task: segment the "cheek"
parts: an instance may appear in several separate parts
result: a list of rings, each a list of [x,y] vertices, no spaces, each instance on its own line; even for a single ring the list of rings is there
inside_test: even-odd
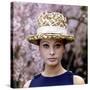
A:
[[[65,51],[62,47],[61,49],[57,50],[57,53],[58,57],[62,57]]]
[[[44,49],[40,48],[39,47],[40,54],[43,59],[45,59],[47,53],[46,53]]]

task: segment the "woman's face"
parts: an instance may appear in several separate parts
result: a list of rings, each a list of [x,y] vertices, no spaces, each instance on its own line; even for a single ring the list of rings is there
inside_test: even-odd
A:
[[[41,39],[39,48],[41,57],[44,59],[45,64],[49,65],[50,66],[54,66],[60,63],[63,56],[64,50],[65,52],[64,43],[63,45],[62,41],[58,40],[49,39],[51,40],[42,40]]]

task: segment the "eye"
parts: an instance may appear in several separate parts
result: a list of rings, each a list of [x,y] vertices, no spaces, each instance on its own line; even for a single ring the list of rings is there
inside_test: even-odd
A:
[[[49,45],[47,44],[43,44],[44,49],[45,48],[49,48]]]
[[[61,44],[57,44],[56,43],[55,48],[60,48],[61,46]]]

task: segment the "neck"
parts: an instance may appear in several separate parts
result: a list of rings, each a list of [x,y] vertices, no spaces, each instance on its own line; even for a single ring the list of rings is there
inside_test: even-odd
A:
[[[67,71],[61,66],[63,65],[59,64],[55,66],[51,66],[45,65],[45,69],[42,74],[45,76],[54,76],[59,75]]]

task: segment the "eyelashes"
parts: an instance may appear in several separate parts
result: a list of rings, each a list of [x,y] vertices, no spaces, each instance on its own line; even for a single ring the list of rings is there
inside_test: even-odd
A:
[[[43,44],[44,49],[45,48],[49,48],[51,46],[48,44]],[[60,48],[61,46],[61,44],[56,44],[55,43],[54,48]]]
[[[47,44],[43,44],[44,49],[45,48],[49,48],[49,45]]]
[[[56,48],[60,48],[61,46],[61,44],[56,44],[55,46]]]

